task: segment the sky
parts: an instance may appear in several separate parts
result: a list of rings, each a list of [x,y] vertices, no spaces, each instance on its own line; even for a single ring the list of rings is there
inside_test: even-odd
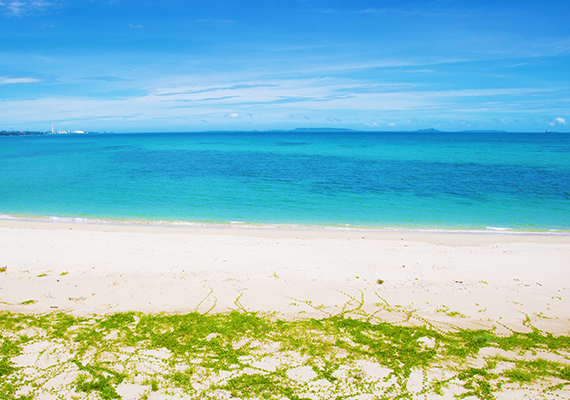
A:
[[[70,130],[128,132],[167,131],[251,130],[310,128],[341,128],[382,131],[402,131],[433,128],[445,131],[470,130],[503,130],[515,132],[570,131],[570,0],[515,1],[391,0],[183,0],[0,0],[0,130],[52,130]]]

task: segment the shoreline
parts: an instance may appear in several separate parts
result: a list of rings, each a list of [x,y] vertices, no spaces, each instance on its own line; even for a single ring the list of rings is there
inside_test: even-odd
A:
[[[89,225],[136,227],[140,227],[189,228],[228,229],[259,229],[305,231],[335,231],[358,232],[403,233],[451,234],[527,235],[548,236],[570,236],[570,230],[547,229],[541,230],[520,230],[509,228],[487,226],[485,229],[475,228],[451,228],[368,226],[338,225],[312,225],[277,223],[254,223],[238,221],[218,222],[180,221],[158,220],[141,220],[127,219],[121,220],[115,219],[72,217],[40,216],[12,215],[0,214],[0,224],[11,221],[18,222],[43,223]]]
[[[242,310],[273,314],[289,319],[326,317],[354,309],[353,316],[373,315],[386,322],[422,324],[426,321],[443,329],[451,329],[455,326],[473,329],[530,330],[528,323],[542,330],[560,334],[570,333],[570,273],[567,266],[570,255],[570,237],[566,235],[541,235],[413,232],[224,227],[194,227],[96,224],[42,221],[0,220],[0,267],[7,267],[0,275],[0,310],[33,314],[42,314],[63,311],[77,316],[132,311],[154,313],[223,312]]]

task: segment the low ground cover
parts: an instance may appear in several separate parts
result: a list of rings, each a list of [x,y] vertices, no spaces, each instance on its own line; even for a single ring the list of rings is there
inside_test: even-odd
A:
[[[556,336],[534,329],[524,333],[511,331],[509,335],[501,335],[492,330],[441,330],[429,325],[411,326],[382,322],[371,317],[342,314],[321,319],[285,320],[276,317],[242,310],[215,314],[188,313],[183,315],[147,314],[132,312],[79,318],[63,313],[34,315],[0,312],[0,398],[7,400],[44,398],[67,399],[139,399],[168,398],[200,399],[217,398],[298,399],[364,398],[394,399],[457,398],[499,399],[505,393],[520,393],[533,398],[563,398],[570,393],[570,336]]]

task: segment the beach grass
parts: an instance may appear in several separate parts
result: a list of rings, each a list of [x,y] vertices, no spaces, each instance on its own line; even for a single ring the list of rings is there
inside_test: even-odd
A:
[[[501,392],[522,390],[537,397],[566,393],[570,387],[570,336],[555,336],[531,327],[528,332],[513,332],[503,336],[494,330],[438,329],[430,325],[412,326],[382,322],[362,315],[358,317],[341,314],[321,319],[284,320],[272,315],[241,311],[227,313],[149,314],[133,312],[77,317],[62,313],[31,315],[6,312],[0,313],[0,398],[27,400],[50,394],[56,398],[147,399],[158,393],[170,398],[342,399],[362,395],[380,399],[413,399],[439,395],[455,398],[495,399]]]

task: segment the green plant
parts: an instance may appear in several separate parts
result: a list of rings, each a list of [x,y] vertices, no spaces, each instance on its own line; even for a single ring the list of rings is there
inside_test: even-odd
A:
[[[545,353],[568,358],[570,351],[570,336],[557,336],[537,330],[499,335],[494,330],[436,329],[409,309],[390,305],[383,299],[379,307],[424,325],[386,323],[363,311],[362,300],[351,296],[338,314],[318,319],[284,320],[274,316],[242,311],[212,314],[193,313],[172,315],[131,312],[80,318],[63,313],[31,315],[0,312],[0,399],[21,399],[41,397],[47,393],[44,387],[57,375],[79,370],[77,377],[70,385],[50,389],[50,393],[63,398],[78,394],[107,400],[118,399],[117,386],[140,382],[151,387],[140,398],[150,398],[152,392],[183,391],[189,399],[214,398],[219,389],[235,397],[250,398],[329,399],[368,395],[383,398],[408,398],[448,394],[448,385],[463,386],[461,397],[493,399],[506,383],[519,385],[523,388],[543,381],[554,391],[570,384],[570,362],[552,361],[538,356]],[[36,343],[41,343],[42,353],[58,361],[49,368],[34,364],[21,369],[11,360],[22,353],[32,354]],[[515,357],[499,356],[480,356],[483,348],[514,352]],[[411,377],[420,373],[425,377],[413,394],[408,387]],[[446,370],[445,379],[430,377],[430,372]],[[467,361],[478,358],[484,367],[474,369]],[[510,363],[508,369],[494,369],[500,361]],[[381,377],[370,376],[370,370],[386,371]],[[15,395],[23,389],[29,390],[25,395]],[[533,358],[523,357],[534,352]]]

